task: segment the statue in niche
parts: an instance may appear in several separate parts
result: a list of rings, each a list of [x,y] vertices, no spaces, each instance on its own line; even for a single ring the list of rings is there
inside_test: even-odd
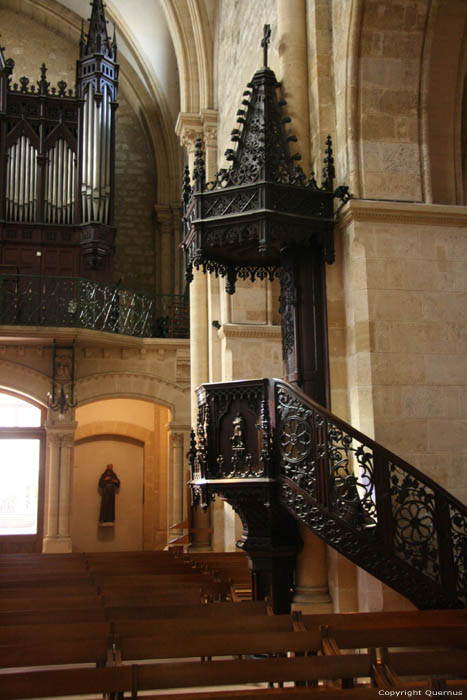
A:
[[[99,480],[98,486],[101,490],[101,502],[99,518],[99,525],[113,525],[115,521],[115,494],[120,486],[120,481],[113,470],[113,464],[108,464],[105,470],[102,474]]]
[[[242,415],[238,412],[232,423],[233,427],[233,434],[231,440],[233,454],[238,456],[242,456],[246,449],[246,445],[245,441],[246,437],[246,430],[245,421]]]

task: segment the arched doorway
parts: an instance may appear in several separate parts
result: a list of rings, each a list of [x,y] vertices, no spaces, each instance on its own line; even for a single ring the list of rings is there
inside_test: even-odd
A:
[[[137,551],[143,549],[143,515],[144,493],[143,471],[144,461],[144,442],[127,436],[116,434],[91,436],[75,442],[74,474],[75,480],[73,492],[75,507],[72,511],[72,540],[74,549],[81,551]],[[111,463],[120,483],[115,495],[115,520],[113,524],[108,523],[102,524],[98,522],[101,499],[100,489],[98,487],[99,478],[107,465]]]
[[[45,432],[43,425],[45,417],[45,409],[35,402],[3,390],[0,394],[0,552],[40,552],[42,548],[44,490]]]
[[[167,535],[169,524],[169,472],[171,464],[168,428],[171,413],[168,408],[157,403],[128,397],[97,400],[76,408],[76,418],[78,425],[75,435],[72,506],[71,536],[74,551],[118,551],[148,549],[162,549],[167,543]],[[108,463],[114,464],[114,470],[120,480],[120,485],[115,498],[116,509],[114,526],[102,527],[98,522],[100,499],[98,480]]]

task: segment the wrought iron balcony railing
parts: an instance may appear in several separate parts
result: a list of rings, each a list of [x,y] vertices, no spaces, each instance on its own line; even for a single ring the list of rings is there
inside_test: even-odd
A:
[[[183,295],[157,295],[153,296],[124,289],[119,286],[74,277],[11,275],[0,275],[0,325],[52,326],[84,328],[141,337],[189,338],[188,302]]]
[[[358,565],[410,599],[420,608],[459,608],[467,606],[467,507],[419,470],[335,416],[284,381],[264,379],[222,384],[204,384],[198,391],[199,417],[196,436],[192,436],[191,456],[194,499],[206,506],[218,494],[230,502],[240,515],[244,526],[243,542],[246,552],[258,546],[258,532],[263,537],[261,547],[274,547],[272,536],[268,542],[259,516],[270,518],[272,526],[279,512],[284,510]],[[255,494],[259,488],[268,497],[261,502]]]

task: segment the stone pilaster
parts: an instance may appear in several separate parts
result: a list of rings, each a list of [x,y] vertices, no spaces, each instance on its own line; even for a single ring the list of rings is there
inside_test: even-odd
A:
[[[156,219],[156,235],[155,248],[157,257],[156,262],[156,268],[158,284],[157,292],[160,294],[169,294],[173,293],[174,287],[174,222],[172,208],[168,205],[160,204],[156,204],[154,208]]]
[[[287,101],[287,111],[292,120],[293,132],[298,141],[296,150],[301,153],[302,159],[300,163],[305,172],[309,171],[310,157],[309,114],[308,93],[307,87],[304,83],[304,76],[308,76],[306,19],[306,0],[301,0],[277,0],[280,73],[283,83],[284,96]],[[292,145],[291,152],[295,151]]]
[[[43,544],[43,553],[72,552],[72,544],[70,532],[71,512],[71,477],[74,436],[77,425],[76,421],[59,425],[46,423],[47,445],[46,486],[45,515],[45,534]]]
[[[201,271],[194,270],[194,277],[190,287],[190,325],[191,417],[192,425],[196,425],[197,417],[197,400],[194,390],[201,384],[209,380],[209,355],[208,334],[209,330],[208,307],[208,288],[206,275]],[[177,134],[180,138],[181,145],[186,149],[188,158],[188,165],[191,174],[193,168],[195,143],[198,138],[205,139],[203,116],[189,113],[180,113],[175,128]],[[198,509],[193,513],[193,545],[199,548],[209,548],[210,515]],[[206,119],[206,136],[210,141],[212,137],[208,128],[212,122],[209,118],[211,110],[207,110]],[[206,159],[211,162],[211,146],[207,150]],[[206,162],[207,179],[211,179],[212,174]]]
[[[168,428],[169,432],[170,456],[169,467],[170,471],[169,476],[169,492],[170,496],[169,511],[169,525],[172,526],[182,522],[187,516],[187,466],[185,455],[189,448],[189,426],[177,426],[169,424]],[[175,528],[169,532],[169,539],[174,536],[179,536],[183,534],[183,528]]]

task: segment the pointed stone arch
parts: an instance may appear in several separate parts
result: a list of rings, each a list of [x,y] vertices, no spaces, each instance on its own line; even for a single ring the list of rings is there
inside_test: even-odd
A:
[[[172,38],[176,54],[180,78],[180,109],[182,113],[198,114],[205,109],[211,109],[213,105],[213,43],[208,20],[208,9],[204,0],[160,0]]]

